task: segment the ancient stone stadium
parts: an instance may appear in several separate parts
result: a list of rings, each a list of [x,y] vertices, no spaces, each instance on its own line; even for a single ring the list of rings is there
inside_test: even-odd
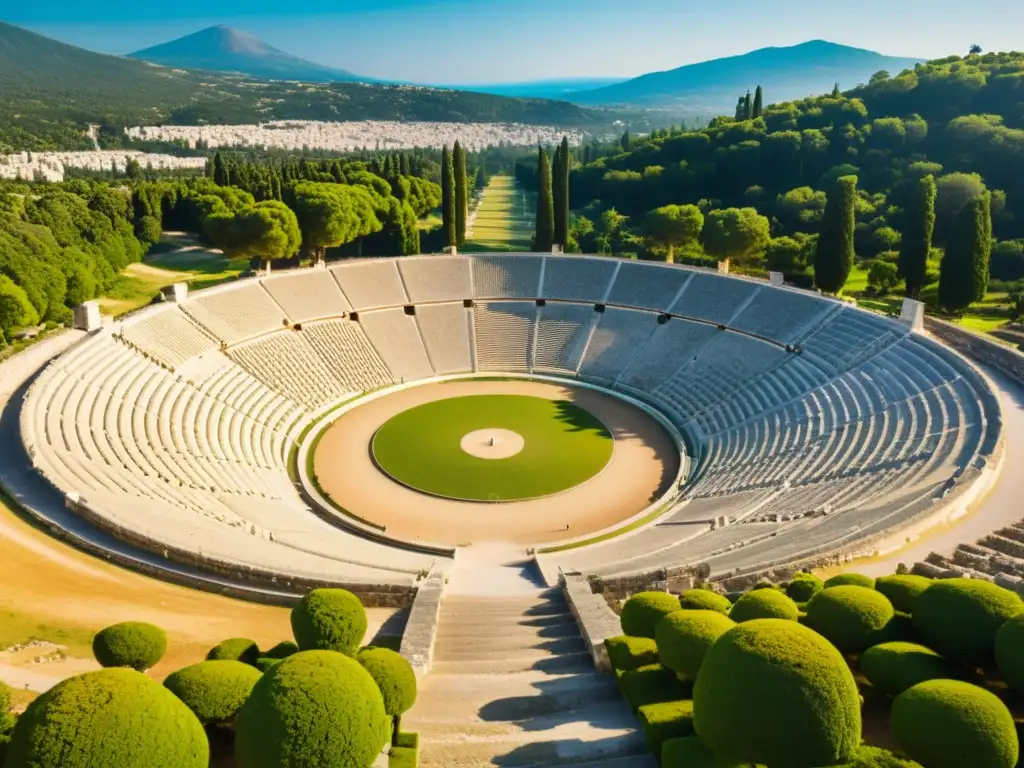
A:
[[[369,765],[385,745],[393,766],[679,766],[720,764],[912,766],[864,746],[857,685],[842,656],[855,654],[872,687],[898,699],[892,719],[903,751],[929,768],[947,768],[917,742],[916,720],[960,700],[976,691],[929,690],[947,659],[990,657],[999,630],[1005,679],[1017,681],[1012,619],[1023,605],[1012,591],[984,583],[1015,566],[937,558],[889,581],[846,575],[824,582],[804,572],[898,550],[934,526],[961,516],[993,487],[1005,446],[1000,401],[985,375],[914,321],[874,314],[817,293],[702,269],[600,257],[502,253],[348,260],[239,280],[202,291],[174,285],[160,302],[105,325],[87,304],[57,354],[31,347],[6,383],[8,401],[1,420],[3,485],[20,508],[56,535],[115,562],[175,583],[261,602],[291,605],[295,640],[268,650],[244,638],[229,639],[166,680],[171,699],[132,670],[106,670],[66,681],[31,706],[15,732],[9,765],[30,765],[48,709],[128,689],[183,718],[185,738],[153,734],[152,755],[166,736],[183,751],[173,765],[207,765],[207,743],[180,701],[206,726],[230,723],[233,753],[243,765]],[[351,735],[352,750],[334,755],[327,735],[294,752],[282,701],[301,688],[312,706],[351,695],[358,702],[322,727]],[[94,653],[104,666],[150,669],[167,650],[161,631],[129,622],[97,634]],[[397,653],[359,649],[368,630],[361,604],[401,615]],[[1000,736],[964,735],[998,752],[1009,713],[989,701]],[[949,580],[950,596],[924,577],[964,575],[999,599]],[[816,739],[780,739],[792,717],[803,718]],[[1016,735],[987,765],[1013,767]],[[953,616],[982,628],[959,644]],[[757,726],[766,706],[779,720]],[[808,682],[790,686],[793,665]]]

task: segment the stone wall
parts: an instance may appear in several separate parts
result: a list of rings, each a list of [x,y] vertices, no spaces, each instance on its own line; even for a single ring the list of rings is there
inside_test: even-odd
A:
[[[444,576],[442,572],[432,571],[421,584],[413,602],[405,628],[399,652],[411,665],[418,679],[423,677],[430,671],[444,588]]]
[[[581,575],[572,574],[564,576],[563,590],[568,604],[597,669],[604,674],[613,674],[605,645],[605,640],[622,634],[619,618],[609,606],[602,596],[594,593],[589,582]]]
[[[925,329],[946,344],[972,360],[994,368],[1018,383],[1024,385],[1024,354],[1013,348],[973,333],[951,323],[926,315],[925,322]]]

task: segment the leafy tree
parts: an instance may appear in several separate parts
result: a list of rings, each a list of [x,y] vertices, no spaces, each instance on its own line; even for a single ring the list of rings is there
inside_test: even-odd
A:
[[[25,291],[8,277],[0,273],[0,336],[9,340],[12,331],[18,328],[36,323],[40,320],[37,312],[30,302]]]
[[[868,287],[875,295],[882,296],[888,295],[899,283],[898,265],[882,260],[875,259],[869,262],[868,277]]]
[[[705,251],[720,261],[728,259],[742,263],[749,261],[764,251],[770,240],[770,221],[753,208],[730,208],[722,210],[713,210],[706,216],[703,236]]]
[[[815,285],[824,292],[838,293],[846,283],[854,263],[854,231],[857,176],[843,176],[838,179],[828,196],[815,256]]]
[[[965,205],[958,214],[948,241],[945,255],[941,263],[939,287],[939,304],[951,312],[961,312],[973,303],[982,299],[987,289],[991,246],[991,227],[990,194],[986,192]]]
[[[770,240],[765,253],[765,266],[770,271],[781,272],[785,274],[801,274],[809,272],[812,242],[807,236],[795,237],[784,236]]]
[[[365,187],[309,182],[302,182],[293,188],[293,207],[299,223],[302,236],[302,246],[317,261],[323,261],[327,247],[336,247],[381,230],[383,225],[377,216],[372,195]]]
[[[231,181],[229,172],[224,159],[220,152],[215,152],[212,165],[212,177],[215,184],[226,187],[230,185]]]
[[[682,247],[697,242],[704,225],[704,216],[695,205],[668,205],[648,212],[643,222],[643,230],[650,247],[666,250],[666,262],[673,263],[675,247]]]
[[[534,243],[534,250],[542,252],[550,251],[553,243],[554,233],[554,216],[550,165],[548,155],[544,148],[540,147],[538,151],[538,177],[539,185],[538,190],[536,224]]]
[[[568,137],[563,137],[561,144],[556,151],[552,174],[554,227],[553,242],[565,248],[568,244],[570,224],[569,182],[571,158]]]
[[[936,221],[934,235],[938,245],[945,244],[959,213],[968,202],[985,192],[986,186],[980,174],[955,172],[936,178],[937,192],[935,206]]]
[[[468,212],[468,182],[465,151],[457,140],[453,149],[453,169],[455,181],[454,190],[456,239],[457,245],[461,247],[465,241]]]
[[[441,174],[442,200],[442,225],[445,247],[457,246],[457,234],[455,204],[455,174],[452,159],[447,147],[444,147],[442,155]]]
[[[756,89],[751,114],[754,119],[761,117],[763,112],[763,93],[762,86],[758,85]]]
[[[937,192],[934,176],[928,175],[919,179],[907,217],[907,221],[901,244],[899,256],[899,276],[903,278],[906,284],[906,296],[918,300],[926,278],[928,258],[931,252],[932,240],[935,224],[935,204]]]
[[[978,44],[971,44],[969,51],[969,55],[973,56],[982,54],[984,49]]]
[[[275,201],[264,201],[243,209],[233,215],[227,227],[222,230],[223,241],[218,244],[230,258],[259,258],[268,266],[271,261],[291,256],[298,251],[302,238],[297,218],[294,212],[282,203]]]

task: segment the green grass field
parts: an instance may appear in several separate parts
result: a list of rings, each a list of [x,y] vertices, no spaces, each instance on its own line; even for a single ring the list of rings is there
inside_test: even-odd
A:
[[[521,251],[530,249],[534,232],[535,208],[535,196],[520,190],[511,176],[494,176],[488,182],[479,205],[476,218],[464,248],[467,252],[482,251]]]
[[[588,412],[571,403],[517,395],[478,395],[437,401],[420,405],[396,416],[380,427],[371,444],[376,464],[396,480],[412,488],[438,496],[474,501],[517,500],[541,497],[576,486],[599,472],[611,458],[614,440],[601,422]],[[481,459],[464,452],[459,444],[467,433],[488,428],[508,429],[521,435],[526,443],[520,453],[505,459]]]

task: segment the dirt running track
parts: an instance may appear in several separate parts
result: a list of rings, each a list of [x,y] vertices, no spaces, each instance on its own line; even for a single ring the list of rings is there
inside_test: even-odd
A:
[[[387,533],[404,539],[454,545],[494,541],[522,544],[543,544],[593,533],[634,516],[666,491],[678,474],[679,456],[666,430],[642,411],[617,398],[592,390],[535,381],[457,381],[416,386],[369,402],[343,415],[324,432],[314,457],[314,470],[323,489],[344,509],[387,528]],[[611,461],[601,473],[574,488],[540,499],[500,504],[452,501],[421,494],[393,481],[375,467],[368,448],[375,431],[392,416],[423,403],[454,397],[483,394],[513,394],[571,401],[601,419],[615,438]]]

